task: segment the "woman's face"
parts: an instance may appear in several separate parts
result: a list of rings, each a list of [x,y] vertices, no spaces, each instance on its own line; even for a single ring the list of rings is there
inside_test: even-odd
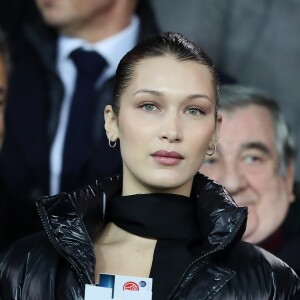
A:
[[[164,192],[173,193],[189,196],[194,176],[198,171],[208,149],[217,141],[221,117],[215,118],[215,107],[216,103],[211,74],[208,68],[195,62],[189,61],[178,61],[172,56],[161,57],[145,59],[136,66],[134,77],[125,91],[120,98],[120,109],[118,117],[114,115],[111,107],[107,106],[105,111],[107,135],[113,140],[119,138],[123,163],[123,195],[142,193]]]

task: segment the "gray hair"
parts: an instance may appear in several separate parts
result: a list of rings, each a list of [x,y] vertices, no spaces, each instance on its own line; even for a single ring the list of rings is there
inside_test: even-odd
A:
[[[7,41],[5,35],[3,31],[0,26],[0,54],[3,57],[6,70],[8,73],[10,70],[10,60],[9,49]]]
[[[220,101],[219,106],[220,109],[230,113],[242,108],[244,108],[250,105],[257,105],[266,109],[270,114],[273,124],[276,137],[276,146],[280,159],[280,174],[285,174],[288,164],[294,161],[296,157],[295,139],[288,124],[285,119],[283,114],[277,102],[270,96],[258,88],[249,86],[245,86],[236,84],[221,85],[219,97]]]

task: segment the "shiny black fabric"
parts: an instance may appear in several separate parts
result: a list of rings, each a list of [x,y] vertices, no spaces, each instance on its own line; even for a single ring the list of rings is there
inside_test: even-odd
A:
[[[105,206],[110,199],[120,194],[121,188],[121,178],[116,176],[70,194],[61,194],[57,196],[44,198],[37,203],[40,216],[45,228],[45,232],[33,235],[17,242],[0,256],[0,300],[12,299],[17,300],[84,299],[84,284],[93,283],[95,262],[92,240],[105,224]],[[205,238],[199,245],[198,257],[189,265],[178,279],[172,291],[167,299],[179,300],[220,299],[260,299],[300,299],[300,281],[294,272],[285,264],[271,254],[253,245],[239,241],[244,231],[247,211],[245,208],[238,208],[224,189],[224,188],[200,174],[195,176],[191,198],[197,202],[198,210],[199,229]],[[152,299],[157,299],[155,294]]]

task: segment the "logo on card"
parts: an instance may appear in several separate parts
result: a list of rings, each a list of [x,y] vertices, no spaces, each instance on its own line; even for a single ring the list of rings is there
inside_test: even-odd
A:
[[[138,284],[134,283],[136,282],[128,281],[130,282],[126,282],[123,286],[123,290],[138,291],[139,291],[139,287]]]

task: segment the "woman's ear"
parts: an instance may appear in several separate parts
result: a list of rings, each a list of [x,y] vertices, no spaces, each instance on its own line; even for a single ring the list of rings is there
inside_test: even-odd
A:
[[[222,116],[221,114],[217,114],[216,119],[216,123],[214,135],[215,140],[216,144],[219,139],[220,135],[220,131],[222,123]]]
[[[118,138],[118,129],[117,118],[113,110],[111,105],[107,105],[105,108],[104,113],[105,125],[104,125],[106,132],[107,137],[110,141],[115,142]]]
[[[211,156],[215,153],[220,134],[220,130],[222,121],[222,116],[219,114],[218,113],[215,120],[215,124],[214,131],[213,133],[210,141],[208,147],[206,154],[209,156]]]
[[[211,142],[211,149],[215,149],[214,148],[216,145],[218,141],[220,136],[220,132],[222,121],[222,116],[221,114],[217,114],[216,119],[214,131]]]

